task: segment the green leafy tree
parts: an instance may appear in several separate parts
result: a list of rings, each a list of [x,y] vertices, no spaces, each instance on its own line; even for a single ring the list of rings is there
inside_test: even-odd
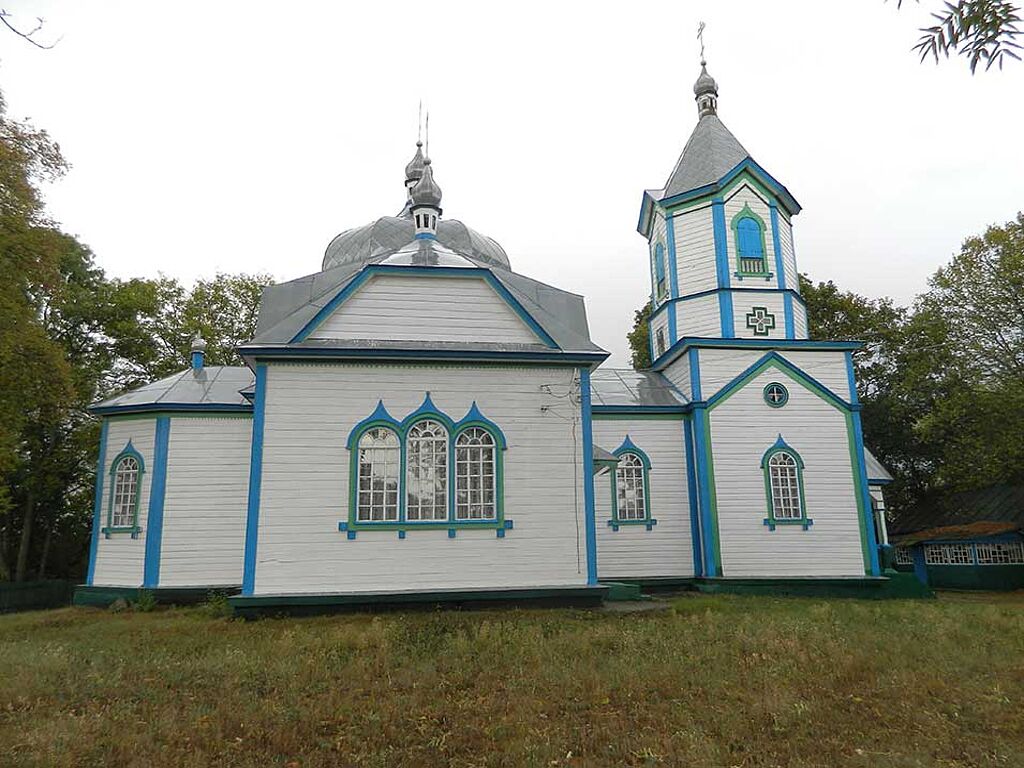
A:
[[[640,308],[635,311],[633,329],[628,333],[627,338],[631,351],[631,364],[635,370],[644,370],[650,368],[651,362],[649,340],[649,321],[651,314],[651,306],[649,302],[645,302]]]
[[[1017,52],[1022,48],[1018,41],[1020,34],[1021,12],[1018,4],[1007,0],[957,0],[957,2],[943,2],[941,10],[930,14],[936,23],[920,30],[923,34],[913,49],[919,53],[922,62],[931,57],[938,63],[940,56],[948,58],[951,52],[960,54],[968,59],[972,75],[983,61],[986,71],[996,63],[1001,68],[1006,57],[1021,60]],[[902,8],[903,0],[898,0],[897,6]]]

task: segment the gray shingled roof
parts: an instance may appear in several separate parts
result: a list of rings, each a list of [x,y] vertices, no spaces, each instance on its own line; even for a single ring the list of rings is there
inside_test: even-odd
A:
[[[591,373],[591,383],[592,405],[597,406],[681,406],[687,404],[686,398],[661,374],[649,371],[637,371],[630,369],[599,368]]]
[[[240,394],[240,390],[250,388],[255,380],[252,371],[246,367],[208,366],[197,370],[189,369],[95,404],[89,408],[95,412],[126,408],[138,408],[144,406],[176,407],[197,406],[201,409],[219,406],[240,407],[250,407],[249,401]]]
[[[684,193],[720,181],[731,169],[751,156],[715,114],[702,116],[692,133],[663,190],[650,190],[652,197],[662,199]]]
[[[428,240],[419,240],[415,246],[435,248],[444,255],[455,255],[464,260],[468,268],[487,268],[547,333],[562,350],[576,352],[605,352],[590,339],[583,297],[548,285],[488,263],[480,263],[468,254],[458,254]],[[261,301],[256,336],[247,346],[257,346],[289,344],[295,336],[321,309],[332,301],[362,270],[364,264],[342,266],[265,289]],[[375,264],[387,261],[397,254],[392,252],[377,257]],[[349,341],[335,341],[333,346],[351,346]],[[478,344],[475,348],[488,349],[496,345]],[[306,340],[294,346],[311,346]]]
[[[943,498],[928,500],[904,512],[890,528],[891,535],[905,537],[916,533],[939,530],[942,538],[971,538],[975,536],[990,535],[1005,531],[1024,529],[1024,486],[1014,485],[994,485],[983,489],[959,493]]]

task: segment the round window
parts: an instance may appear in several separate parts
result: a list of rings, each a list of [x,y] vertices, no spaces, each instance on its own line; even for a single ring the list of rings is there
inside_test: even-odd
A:
[[[772,407],[779,408],[783,406],[787,403],[789,396],[788,391],[784,385],[777,382],[769,383],[764,389],[762,393],[767,404]]]

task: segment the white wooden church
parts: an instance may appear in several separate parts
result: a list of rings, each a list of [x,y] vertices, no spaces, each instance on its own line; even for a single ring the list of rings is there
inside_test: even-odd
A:
[[[239,348],[245,367],[206,367],[202,340],[195,341],[191,369],[93,406],[103,423],[87,584],[78,590],[78,602],[104,602],[127,590],[152,589],[160,597],[231,588],[236,609],[331,606],[349,603],[524,598],[599,600],[609,582],[688,584],[710,589],[736,585],[851,584],[863,589],[885,580],[878,559],[886,538],[880,487],[889,477],[864,449],[851,355],[859,343],[811,341],[799,288],[792,223],[801,208],[789,191],[753,159],[717,116],[717,84],[704,66],[694,88],[699,120],[663,187],[644,191],[637,230],[649,243],[652,367],[642,372],[601,367],[608,355],[590,340],[583,297],[517,274],[498,242],[443,214],[441,190],[420,147],[406,168],[403,210],[339,235],[328,245],[320,271],[265,290],[255,338]]]

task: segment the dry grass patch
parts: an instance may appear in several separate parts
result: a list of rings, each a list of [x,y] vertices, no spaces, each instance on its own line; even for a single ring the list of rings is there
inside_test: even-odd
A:
[[[199,609],[113,614],[87,608],[0,617],[0,762],[30,766],[650,766],[1024,766],[1024,599],[882,602],[716,597],[680,597],[667,612],[628,614],[560,610],[363,614],[240,622],[216,618]]]

